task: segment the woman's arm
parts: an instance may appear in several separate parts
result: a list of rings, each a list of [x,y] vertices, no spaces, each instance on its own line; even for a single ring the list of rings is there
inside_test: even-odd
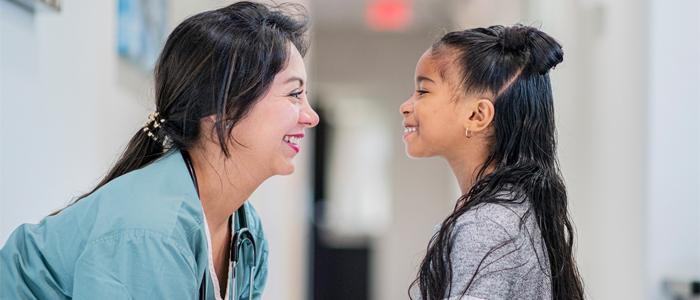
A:
[[[111,234],[89,243],[76,265],[73,286],[73,299],[196,299],[200,281],[195,274],[195,263],[193,257],[183,248],[170,238],[162,234],[143,230],[129,230]]]

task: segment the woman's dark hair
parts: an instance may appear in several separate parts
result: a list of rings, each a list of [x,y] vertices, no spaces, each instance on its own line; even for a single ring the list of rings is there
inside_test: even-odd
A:
[[[155,68],[155,104],[159,119],[165,120],[156,127],[153,122],[146,124],[147,130],[139,130],[131,139],[119,160],[93,190],[78,198],[74,203],[87,196],[117,177],[147,165],[160,157],[170,148],[186,150],[191,148],[200,137],[200,121],[203,117],[215,115],[214,129],[223,154],[230,155],[227,146],[231,130],[251,109],[270,87],[276,74],[283,70],[288,60],[290,41],[304,57],[308,46],[307,36],[308,18],[303,6],[292,4],[273,6],[243,1],[222,8],[197,14],[188,18],[178,25],[168,37]]]
[[[584,299],[583,287],[573,255],[574,233],[567,209],[567,195],[556,156],[556,133],[552,92],[548,72],[563,60],[563,52],[559,43],[540,30],[528,26],[516,25],[511,27],[495,26],[448,33],[432,46],[432,54],[455,58],[454,65],[460,66],[460,91],[466,93],[489,93],[495,96],[494,103],[493,135],[489,136],[489,153],[477,173],[475,183],[467,193],[459,198],[452,213],[442,222],[440,230],[433,235],[417,276],[409,291],[417,284],[423,300],[443,299],[451,296],[452,264],[450,257],[453,242],[451,238],[456,220],[466,212],[483,203],[500,203],[525,199],[530,202],[530,208],[521,218],[521,225],[531,213],[538,225],[548,254],[549,270],[542,270],[551,275],[553,299]],[[486,257],[484,257],[461,294],[466,294],[477,276]],[[506,187],[516,194],[511,201],[496,195]]]

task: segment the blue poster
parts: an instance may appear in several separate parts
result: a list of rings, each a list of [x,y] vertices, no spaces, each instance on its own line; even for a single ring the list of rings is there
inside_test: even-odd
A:
[[[166,28],[167,24],[166,19],[167,13],[166,0],[118,0],[117,32],[117,49],[120,56],[135,64],[139,67],[145,70],[152,70],[156,62],[161,49],[166,38]]]

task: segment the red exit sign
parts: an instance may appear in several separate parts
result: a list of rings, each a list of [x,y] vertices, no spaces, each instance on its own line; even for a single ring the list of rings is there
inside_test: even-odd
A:
[[[405,29],[409,25],[412,18],[412,0],[368,0],[365,15],[366,23],[369,28],[378,31],[400,31]]]

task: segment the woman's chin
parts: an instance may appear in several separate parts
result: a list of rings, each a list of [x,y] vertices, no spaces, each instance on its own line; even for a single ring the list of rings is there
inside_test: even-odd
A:
[[[295,170],[295,164],[294,166],[293,162],[287,162],[283,165],[279,166],[276,170],[275,174],[284,176],[287,175],[291,175]]]

